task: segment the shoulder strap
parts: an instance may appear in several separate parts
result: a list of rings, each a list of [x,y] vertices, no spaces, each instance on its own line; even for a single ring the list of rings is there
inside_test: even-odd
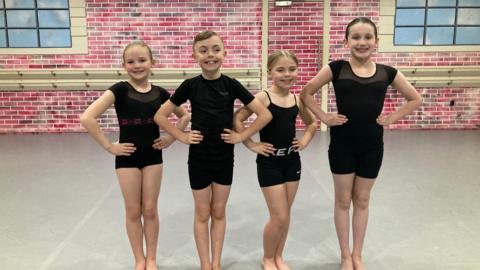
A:
[[[268,98],[270,103],[272,103],[272,101],[269,94],[267,90],[264,90],[264,91],[266,94]]]

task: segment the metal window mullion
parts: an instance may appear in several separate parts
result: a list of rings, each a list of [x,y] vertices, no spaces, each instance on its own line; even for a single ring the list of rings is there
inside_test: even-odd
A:
[[[424,13],[425,11],[424,16],[424,22],[423,29],[424,27],[423,38],[422,45],[427,45],[426,42],[426,37],[427,27],[428,23],[427,25],[428,15],[428,6],[429,8],[428,1],[430,0],[426,0],[426,3]]]
[[[37,39],[37,47],[40,48],[41,48],[40,35],[40,33],[39,18],[38,13],[39,9],[38,8],[37,0],[35,0],[34,3],[35,13],[36,19],[36,23]]]
[[[452,45],[456,45],[457,44],[456,41],[457,26],[458,22],[458,14],[459,0],[456,0],[455,12],[454,25],[453,24],[454,30],[452,44]]]

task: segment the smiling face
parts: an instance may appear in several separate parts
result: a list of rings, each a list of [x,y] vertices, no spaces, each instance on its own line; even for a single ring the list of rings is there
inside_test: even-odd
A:
[[[150,52],[149,48],[145,46],[135,44],[135,45],[127,47],[124,52],[123,66],[127,72],[131,80],[138,82],[142,82],[148,79],[149,74],[150,76],[151,69],[154,63]]]
[[[297,63],[291,57],[283,56],[279,56],[272,64],[269,73],[273,86],[278,88],[282,90],[287,90],[294,85],[297,79],[298,74],[298,70]]]
[[[202,74],[208,78],[214,79],[220,77],[220,68],[224,60],[226,53],[223,42],[218,35],[213,35],[208,38],[195,43],[193,49],[193,56],[200,66],[202,70]]]
[[[375,50],[378,44],[378,39],[376,35],[376,30],[372,24],[363,22],[359,22],[352,25],[347,28],[347,34],[345,42],[345,46],[350,49],[351,55],[355,58],[359,60],[368,60],[371,56]]]

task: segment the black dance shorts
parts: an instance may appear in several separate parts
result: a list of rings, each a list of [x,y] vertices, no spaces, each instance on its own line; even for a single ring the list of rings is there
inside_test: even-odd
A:
[[[328,151],[328,155],[331,172],[335,174],[347,174],[354,173],[360,177],[373,179],[377,178],[382,162],[384,149],[383,144],[372,147],[365,147],[360,145],[354,146],[349,146],[333,145],[331,144]]]
[[[289,182],[299,181],[301,176],[301,163],[299,155],[296,155],[285,158],[271,157],[273,158],[261,157],[257,157],[257,175],[260,187],[267,187],[282,184]]]
[[[233,159],[228,161],[222,161],[214,162],[202,161],[194,159],[189,159],[188,164],[188,169],[190,184],[192,190],[200,190],[210,186],[213,182],[222,185],[230,186],[232,184],[233,174]]]
[[[135,152],[134,152],[129,156],[115,156],[115,169],[124,168],[136,168],[141,169],[147,166],[151,165],[162,164],[163,162],[162,154],[162,150],[158,150],[153,148],[137,148]]]

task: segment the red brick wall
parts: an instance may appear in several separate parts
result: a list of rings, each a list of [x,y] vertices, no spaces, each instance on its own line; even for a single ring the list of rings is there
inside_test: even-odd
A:
[[[273,2],[271,2],[269,12],[269,53],[279,49],[288,50],[294,52],[299,61],[299,75],[297,83],[295,87],[291,90],[298,95],[303,86],[319,71],[319,60],[322,56],[322,48],[321,48],[323,33],[323,2],[296,2],[290,7],[275,7]],[[302,129],[305,127],[299,116],[297,119],[297,128]]]
[[[159,68],[196,67],[191,56],[191,42],[195,34],[204,29],[213,29],[223,36],[228,53],[224,67],[261,67],[261,38],[262,2],[258,0],[208,1],[183,0],[169,1],[142,1],[86,0],[89,51],[89,55],[36,55],[32,56],[0,55],[0,68],[7,69],[50,68],[115,68],[120,66],[122,48],[133,39],[143,39],[152,46]],[[78,90],[79,91],[36,91],[0,92],[0,133],[23,132],[74,132],[83,131],[78,122],[78,115],[102,92]],[[293,92],[298,92],[309,79],[314,76],[320,65],[321,54],[323,15],[323,2],[311,2],[295,1],[291,7],[277,8],[270,0],[269,17],[269,52],[278,49],[289,49],[296,53],[300,61],[300,79]],[[480,124],[480,88],[455,89],[449,88],[423,88],[419,90],[425,98],[424,106],[413,115],[390,127],[397,129],[477,129]],[[344,27],[352,18],[359,16],[368,16],[378,23],[379,5],[378,0],[365,0],[349,1],[331,0],[330,54],[332,59],[348,58],[348,51],[343,48]],[[425,66],[480,65],[480,52],[435,52],[431,53],[378,53],[374,61],[395,66]],[[385,112],[395,108],[404,101],[395,90],[390,90],[385,105]],[[108,130],[116,130],[116,120],[113,110],[109,110],[100,120],[102,127]],[[334,97],[329,93],[329,110],[335,110]],[[451,100],[455,100],[455,106],[449,106]],[[300,130],[304,126],[298,123]]]

